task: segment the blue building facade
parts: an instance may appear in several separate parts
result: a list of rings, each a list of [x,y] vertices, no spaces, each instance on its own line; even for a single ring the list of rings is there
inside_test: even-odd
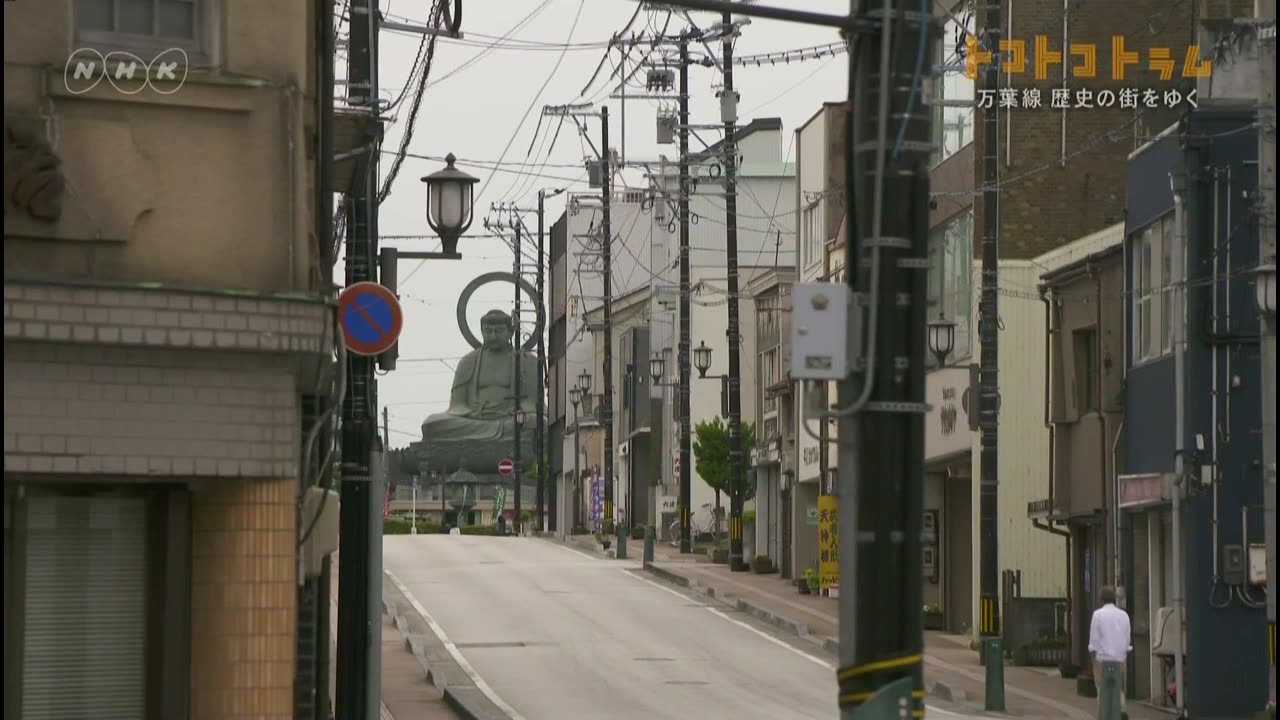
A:
[[[1135,654],[1129,672],[1131,695],[1170,705],[1171,657],[1161,657],[1149,650],[1161,637],[1161,607],[1168,616],[1179,594],[1185,608],[1186,678],[1184,700],[1190,718],[1248,718],[1266,706],[1270,672],[1264,589],[1250,586],[1247,569],[1250,544],[1264,543],[1258,310],[1253,298],[1252,272],[1258,261],[1256,117],[1251,109],[1201,109],[1187,114],[1181,122],[1130,156],[1127,175],[1126,250],[1126,352],[1125,415],[1118,501],[1122,514],[1122,556],[1128,609],[1133,617]],[[1175,354],[1178,323],[1186,322],[1184,476],[1179,484],[1175,478]],[[1179,238],[1170,175],[1185,176],[1185,253]],[[1174,535],[1171,496],[1181,487],[1181,531]],[[1236,563],[1243,557],[1243,579]],[[1181,573],[1174,571],[1181,555]]]

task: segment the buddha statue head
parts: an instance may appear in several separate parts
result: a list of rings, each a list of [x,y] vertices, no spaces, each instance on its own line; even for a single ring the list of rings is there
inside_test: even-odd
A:
[[[510,347],[512,334],[512,324],[510,316],[499,310],[492,310],[482,316],[480,323],[484,350],[495,350]]]

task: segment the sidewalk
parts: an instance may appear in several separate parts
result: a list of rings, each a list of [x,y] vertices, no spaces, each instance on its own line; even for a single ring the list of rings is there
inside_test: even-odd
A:
[[[805,637],[832,654],[838,653],[838,599],[800,594],[792,581],[782,580],[778,574],[731,573],[726,566],[707,563],[705,556],[683,555],[668,544],[657,543],[650,572],[674,584],[695,587],[781,629]],[[1096,716],[1096,700],[1077,695],[1074,682],[1062,679],[1055,668],[1031,668],[1005,664],[1006,716],[1027,718],[1090,720]],[[925,632],[925,685],[932,697],[963,707],[965,712],[981,713],[984,695],[985,669],[978,662],[977,653],[969,648],[969,637],[937,632]],[[1172,716],[1140,703],[1130,703],[1127,711],[1131,720],[1169,720]],[[569,545],[610,557],[591,536],[578,536],[565,539]],[[628,541],[628,560],[640,560],[643,556],[643,541]]]
[[[459,716],[445,701],[442,691],[429,681],[420,663],[406,643],[405,638],[390,615],[382,614],[381,679],[382,707],[381,720],[458,720]],[[331,610],[330,657],[336,659],[337,613],[337,563],[335,554],[332,575],[334,579]],[[330,689],[336,688],[336,663],[330,662]]]

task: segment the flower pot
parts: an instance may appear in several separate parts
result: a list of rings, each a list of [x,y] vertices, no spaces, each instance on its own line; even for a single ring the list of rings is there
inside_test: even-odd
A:
[[[940,611],[935,612],[931,611],[926,611],[923,615],[923,630],[940,631],[945,630],[945,615]]]
[[[611,546],[612,543],[610,539],[604,539],[601,541],[603,549],[608,550]]]
[[[1072,680],[1078,678],[1080,671],[1080,666],[1065,661],[1059,664],[1059,669],[1061,677],[1064,679]]]
[[[797,581],[797,585],[799,593],[803,595],[807,595],[811,594],[809,584],[805,580],[801,579]]]

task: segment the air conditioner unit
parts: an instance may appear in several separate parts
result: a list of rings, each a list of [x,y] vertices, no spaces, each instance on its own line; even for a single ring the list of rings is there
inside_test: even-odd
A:
[[[1175,654],[1177,629],[1174,624],[1174,607],[1162,607],[1157,610],[1156,621],[1152,626],[1151,653],[1156,656],[1171,657]],[[1186,655],[1186,616],[1185,608],[1181,614],[1182,626],[1181,638],[1182,654]]]

